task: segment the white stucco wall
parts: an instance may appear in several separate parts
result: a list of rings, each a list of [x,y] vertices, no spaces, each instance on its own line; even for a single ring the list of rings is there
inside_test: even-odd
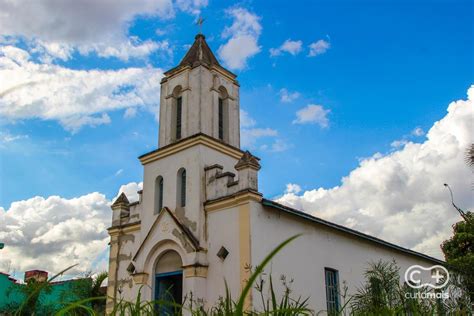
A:
[[[313,223],[289,214],[257,204],[258,205],[251,214],[251,238],[252,242],[251,255],[253,265],[259,264],[267,254],[271,252],[277,245],[288,238],[297,234],[303,234],[280,252],[265,270],[273,275],[273,281],[277,286],[280,296],[283,289],[279,280],[281,275],[285,275],[288,280],[294,279],[292,286],[293,296],[310,297],[309,306],[316,311],[326,310],[325,278],[324,271],[325,267],[337,270],[339,274],[339,284],[342,291],[343,281],[347,283],[349,295],[354,294],[364,281],[364,271],[368,268],[368,264],[379,260],[390,261],[394,259],[400,268],[401,280],[406,269],[413,264],[432,266],[433,262],[397,251],[335,230],[322,225]],[[260,299],[254,299],[255,306],[259,307]],[[425,273],[422,279],[429,280],[429,275]]]

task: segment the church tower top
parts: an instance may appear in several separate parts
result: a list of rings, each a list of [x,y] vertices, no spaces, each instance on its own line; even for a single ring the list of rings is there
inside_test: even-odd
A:
[[[207,43],[205,39],[205,35],[200,33],[195,36],[195,40],[183,58],[177,66],[165,72],[165,75],[168,76],[188,66],[193,68],[201,65],[205,66],[209,68],[214,67],[219,68],[224,71],[233,78],[236,78],[237,76],[228,70],[221,66],[214,54]]]
[[[236,79],[236,75],[222,67],[207,43],[203,34],[197,34],[193,43],[183,58],[177,66],[165,72],[161,82],[159,141],[159,148],[197,134],[205,134],[231,146],[240,148],[239,91],[239,84]]]

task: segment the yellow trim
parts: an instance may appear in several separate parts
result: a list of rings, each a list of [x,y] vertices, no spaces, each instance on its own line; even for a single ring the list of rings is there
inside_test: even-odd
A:
[[[262,196],[254,192],[244,191],[244,192],[221,199],[217,200],[217,201],[206,204],[204,208],[207,213],[224,210],[233,207],[242,205],[247,203],[252,200],[257,202],[261,202]]]
[[[170,146],[149,154],[139,159],[143,166],[144,165],[184,150],[191,147],[198,145],[204,145],[208,147],[216,150],[220,152],[228,155],[239,160],[242,156],[242,152],[240,150],[231,148],[224,144],[220,143],[220,142],[209,137],[202,135],[198,135],[200,136],[190,138],[186,140],[176,143],[175,146]]]
[[[237,83],[236,76],[234,77],[229,74],[230,73],[225,72],[220,68],[213,66],[210,67],[212,68],[208,68],[209,70],[218,72],[220,74],[228,79],[233,83],[237,85],[238,85]]]
[[[185,278],[196,277],[207,278],[208,268],[209,267],[201,266],[191,266],[193,265],[189,266],[183,267],[184,273]]]
[[[113,227],[108,230],[110,236],[118,236],[119,234],[123,234],[140,230],[141,226],[141,223],[137,223],[124,227],[125,228],[117,227]]]
[[[239,242],[240,264],[240,280],[241,290],[243,289],[250,276],[249,268],[251,264],[251,253],[250,246],[251,242],[250,237],[250,204],[248,202],[239,206]],[[252,293],[250,292],[246,298],[244,305],[246,310],[250,308],[252,303]]]
[[[192,68],[191,66],[187,65],[180,68],[179,68],[170,73],[166,74],[168,75],[165,74],[165,77],[163,79],[169,80],[179,75],[187,70],[191,70]],[[167,72],[169,72],[168,70]]]
[[[146,284],[147,284],[148,278],[148,273],[143,272],[141,273],[136,273],[132,275],[134,283],[139,285]]]

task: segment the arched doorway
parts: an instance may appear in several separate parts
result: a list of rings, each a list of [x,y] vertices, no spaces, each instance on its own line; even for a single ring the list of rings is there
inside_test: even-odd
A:
[[[164,253],[159,259],[155,268],[155,280],[154,299],[158,301],[169,301],[178,304],[182,304],[182,290],[183,284],[182,261],[180,255],[175,251],[171,250]],[[157,305],[157,311],[159,315],[174,315],[175,313],[172,306],[161,305]]]

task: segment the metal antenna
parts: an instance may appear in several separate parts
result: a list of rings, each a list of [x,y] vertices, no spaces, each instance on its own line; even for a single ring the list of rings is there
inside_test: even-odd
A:
[[[200,16],[197,21],[196,23],[199,27],[199,34],[202,34],[202,24],[204,23],[205,19],[204,19]]]
[[[450,193],[452,204],[454,208],[458,211],[463,219],[464,219],[467,223],[468,219],[465,212],[460,208],[456,206],[454,202],[453,193],[450,187],[447,183],[444,183],[444,186],[447,187]]]

